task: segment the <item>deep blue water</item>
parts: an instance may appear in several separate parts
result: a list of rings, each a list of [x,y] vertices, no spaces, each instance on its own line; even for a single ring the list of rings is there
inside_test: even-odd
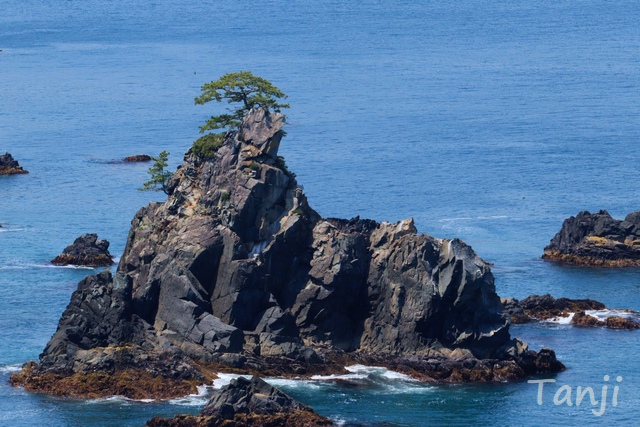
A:
[[[617,218],[639,208],[638,163],[640,155],[640,8],[636,1],[460,1],[452,2],[362,1],[287,2],[281,1],[111,1],[0,0],[0,150],[10,151],[31,174],[0,178],[0,411],[0,425],[23,426],[140,426],[152,416],[198,411],[204,399],[166,403],[60,400],[9,387],[6,380],[14,366],[36,358],[50,337],[76,283],[93,270],[50,267],[47,262],[82,233],[95,232],[112,242],[112,253],[121,254],[134,211],[162,195],[138,192],[149,165],[128,165],[112,162],[132,154],[170,151],[173,168],[198,134],[198,126],[210,115],[220,112],[215,105],[193,106],[200,85],[229,71],[248,70],[268,79],[290,96],[289,126],[281,150],[316,210],[325,216],[359,216],[394,221],[413,216],[420,231],[443,237],[461,237],[494,266],[498,294],[522,298],[532,293],[601,300],[611,307],[640,309],[640,270],[610,270],[558,267],[538,258],[565,218],[582,210],[606,209]],[[372,376],[355,390],[321,382],[282,383],[283,389],[333,419],[382,426],[461,425],[635,425],[640,414],[639,334],[543,324],[513,327],[534,349],[550,345],[569,369],[545,390],[543,405],[536,405],[537,385],[524,383],[488,385],[424,386]],[[584,403],[580,408],[553,405],[553,392],[564,384],[602,389],[604,375],[621,376],[619,403],[597,418]]]

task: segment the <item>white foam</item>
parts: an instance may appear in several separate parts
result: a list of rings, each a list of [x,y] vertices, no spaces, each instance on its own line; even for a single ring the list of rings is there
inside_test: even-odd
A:
[[[560,317],[560,316],[552,318],[546,320],[546,322],[554,323],[558,324],[565,325],[571,324],[571,322],[575,314],[576,313],[569,313],[569,315],[565,317]]]
[[[11,373],[20,371],[22,366],[21,364],[16,364],[12,365],[0,366],[0,373]]]
[[[122,396],[117,395],[102,398],[92,399],[87,400],[83,403],[92,405],[94,404],[113,403],[129,404],[135,400]]]
[[[180,398],[172,399],[168,401],[170,404],[182,406],[203,406],[207,403],[210,392],[211,386],[203,385],[197,387],[197,393],[193,394]]]
[[[361,365],[352,365],[344,368],[350,372],[358,374],[365,374],[368,376],[372,374],[376,374],[386,378],[394,380],[411,381],[418,381],[405,374],[390,370],[383,367],[376,367]]]
[[[213,388],[215,389],[219,389],[229,384],[234,379],[241,377],[243,377],[250,380],[250,376],[237,374],[217,373],[218,378],[214,380],[213,384]]]
[[[606,309],[604,310],[586,310],[585,314],[595,317],[601,321],[605,321],[609,317],[618,317],[623,318],[637,322],[640,321],[640,313],[631,311],[620,310],[612,309]]]

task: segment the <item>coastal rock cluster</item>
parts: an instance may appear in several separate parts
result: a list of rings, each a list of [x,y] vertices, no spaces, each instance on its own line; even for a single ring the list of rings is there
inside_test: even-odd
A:
[[[109,266],[113,264],[113,258],[108,250],[110,243],[105,240],[98,240],[97,234],[86,234],[77,238],[74,243],[66,247],[63,252],[50,262],[55,265],[74,265],[96,267],[105,266]]]
[[[0,155],[0,175],[23,174],[28,174],[29,172],[23,169],[15,159],[8,153],[3,154],[5,155]]]
[[[532,295],[520,301],[516,299],[503,299],[504,312],[512,324],[519,324],[545,320],[569,319],[571,324],[582,326],[597,326],[615,329],[640,329],[640,316],[636,313],[626,310],[611,311],[601,302],[589,299],[580,299],[554,298],[548,294],[542,296]],[[604,321],[589,313],[599,312],[609,314],[604,316]],[[621,317],[622,313],[635,315],[634,318]]]
[[[271,386],[257,376],[253,376],[250,380],[242,377],[232,380],[230,384],[216,391],[198,416],[180,415],[170,419],[156,417],[146,423],[147,427],[216,427],[220,426],[253,427],[322,427],[335,425],[328,419],[318,415],[309,407],[293,399],[283,392]]]
[[[606,210],[602,210],[597,213],[592,214],[586,211],[581,212],[575,217],[571,217],[565,220],[560,231],[553,238],[550,243],[544,250],[543,259],[570,264],[580,265],[614,267],[629,266],[640,266],[640,211],[630,213],[623,221],[613,219]]]
[[[530,351],[522,341],[511,338],[489,265],[459,239],[445,240],[418,233],[411,218],[394,224],[356,218],[351,220],[323,218],[308,205],[305,195],[277,153],[283,133],[284,116],[261,109],[252,110],[237,131],[229,132],[213,157],[205,160],[189,151],[168,185],[169,199],[164,203],[153,203],[139,210],[133,219],[124,253],[114,274],[107,271],[81,281],[39,361],[12,376],[12,383],[54,394],[78,396],[120,394],[137,397],[164,398],[195,392],[195,385],[210,381],[215,372],[224,371],[300,377],[321,373],[345,373],[344,366],[355,363],[381,365],[429,381],[500,381],[564,369],[552,350]],[[130,378],[136,383],[127,389]]]

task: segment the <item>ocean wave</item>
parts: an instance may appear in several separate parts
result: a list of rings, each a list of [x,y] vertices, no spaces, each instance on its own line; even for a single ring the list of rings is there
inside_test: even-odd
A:
[[[0,373],[11,373],[20,371],[22,367],[22,364],[12,364],[14,365],[10,365],[0,366]]]
[[[569,315],[565,317],[560,317],[560,316],[545,320],[546,322],[558,324],[562,325],[566,325],[571,324],[571,322],[575,314],[576,313],[569,313]]]
[[[14,228],[9,226],[3,225],[0,229],[0,233],[11,232],[18,232],[25,231],[28,229],[24,228]]]
[[[27,263],[20,263],[14,264],[0,266],[0,270],[18,270],[39,269],[43,268],[60,269],[90,270],[95,270],[94,267],[81,266],[73,265],[59,266],[51,264]]]
[[[640,313],[632,311],[625,310],[609,309],[603,310],[586,310],[584,314],[590,315],[597,318],[602,321],[604,321],[609,317],[616,317],[623,318],[637,322],[640,322]]]
[[[200,407],[205,405],[209,401],[210,392],[213,387],[205,385],[197,386],[197,393],[193,394],[180,398],[172,399],[167,402],[173,405],[186,406],[196,406]]]
[[[115,403],[126,406],[133,404],[140,403],[146,404],[151,403],[156,403],[157,401],[153,399],[133,399],[118,395],[111,396],[100,398],[84,400],[84,404],[90,405],[103,404],[110,404]]]
[[[407,375],[381,367],[360,365],[353,365],[345,368],[350,373],[339,375],[318,375],[311,377],[309,381],[313,382],[317,385],[327,384],[336,385],[356,386],[370,389],[373,394],[384,394],[393,393],[400,394],[404,393],[411,394],[417,394],[434,391],[434,387],[423,383]]]
[[[213,385],[213,389],[219,389],[229,384],[232,380],[237,378],[242,377],[249,379],[252,377],[249,375],[234,374],[222,373],[218,373],[217,376],[218,378],[215,379]]]

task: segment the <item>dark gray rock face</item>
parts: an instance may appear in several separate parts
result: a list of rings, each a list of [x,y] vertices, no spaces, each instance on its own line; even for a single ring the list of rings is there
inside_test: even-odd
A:
[[[242,377],[232,380],[230,384],[216,391],[200,414],[206,416],[213,416],[225,419],[232,419],[238,413],[270,414],[277,413],[286,413],[298,410],[311,411],[311,408],[296,401],[283,392],[273,387],[258,377],[254,376],[249,380]]]
[[[599,266],[631,266],[640,265],[640,211],[631,213],[622,221],[613,219],[605,210],[592,214],[586,211],[581,212],[575,217],[571,217],[565,220],[560,231],[553,238],[550,243],[544,250],[543,259],[571,264]]]
[[[98,240],[97,234],[86,234],[77,238],[74,243],[66,247],[63,252],[50,262],[56,265],[76,265],[97,267],[98,266],[109,266],[113,264],[113,258],[108,250],[109,242],[105,240]]]
[[[481,380],[492,380],[493,361],[508,361],[511,372],[521,376],[536,372],[536,354],[511,338],[489,266],[463,242],[418,235],[412,219],[394,224],[369,220],[323,219],[310,207],[301,188],[276,158],[283,120],[281,115],[254,109],[238,132],[229,133],[213,160],[203,161],[189,152],[169,183],[170,195],[164,204],[153,203],[139,210],[133,220],[126,247],[114,277],[102,275],[85,279],[76,291],[34,373],[84,370],[91,360],[109,360],[105,348],[125,344],[153,355],[171,352],[173,360],[209,362],[278,374],[310,373],[318,369],[339,371],[344,364],[372,356],[397,365],[429,369],[425,360],[458,360],[464,354],[466,366],[476,366],[467,359],[488,359],[481,369],[490,371]],[[451,362],[438,378],[456,380],[456,364]],[[401,357],[414,357],[414,361],[400,362]],[[499,378],[513,378],[502,372]]]
[[[23,169],[15,159],[8,153],[3,154],[5,155],[0,155],[0,175],[23,174],[28,174],[29,172]]]

